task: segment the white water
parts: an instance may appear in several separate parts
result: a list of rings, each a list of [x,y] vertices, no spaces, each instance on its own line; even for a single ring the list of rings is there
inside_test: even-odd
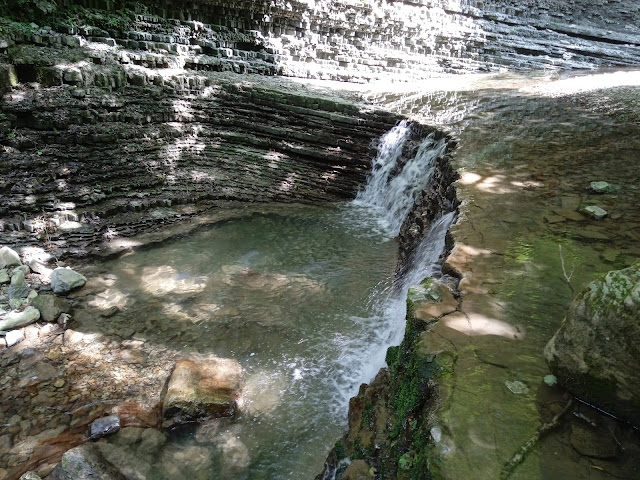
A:
[[[411,209],[419,193],[428,185],[436,165],[436,160],[444,154],[446,143],[444,139],[436,141],[433,135],[427,136],[420,144],[415,155],[411,158],[406,159],[401,155],[410,140],[411,128],[407,121],[404,120],[394,127],[379,140],[377,157],[372,161],[372,170],[365,188],[358,192],[353,204],[358,206],[371,208],[373,216],[384,233],[392,238],[397,236],[404,220]]]
[[[366,319],[364,324],[370,333],[357,336],[345,344],[344,353],[339,360],[342,372],[340,383],[335,386],[340,394],[341,402],[340,408],[346,408],[349,398],[355,395],[360,384],[370,382],[385,362],[386,351],[389,347],[401,343],[404,334],[406,311],[406,298],[409,288],[426,277],[440,274],[441,270],[438,260],[445,248],[445,236],[455,217],[455,212],[450,212],[435,220],[412,258],[410,267],[402,277],[397,279],[392,286],[372,292],[368,299],[378,313],[378,317]],[[406,143],[410,138],[411,127],[405,119],[379,139],[377,156],[372,163],[372,172],[364,189],[360,191],[351,205],[357,209],[357,215],[347,214],[346,221],[352,222],[360,218],[360,223],[369,223],[372,218],[387,238],[396,237],[417,196],[430,183],[436,164],[437,158],[443,155],[446,147],[444,140],[435,142],[431,134],[421,142],[414,157],[407,160],[401,157]]]

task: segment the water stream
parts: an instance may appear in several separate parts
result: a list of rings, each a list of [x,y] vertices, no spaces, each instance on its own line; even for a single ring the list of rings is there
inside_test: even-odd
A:
[[[368,184],[352,204],[330,207],[264,207],[264,211],[220,225],[157,248],[136,252],[100,267],[111,282],[108,291],[88,301],[87,308],[105,311],[117,307],[119,313],[109,319],[108,334],[129,336],[131,342],[143,342],[151,357],[178,357],[194,353],[230,357],[240,362],[245,373],[240,412],[234,417],[176,430],[161,449],[135,452],[136,461],[151,479],[288,479],[311,478],[320,472],[327,452],[344,431],[349,398],[355,395],[361,383],[370,381],[384,363],[386,348],[400,342],[403,334],[406,291],[412,283],[439,270],[437,260],[444,248],[444,237],[454,213],[439,218],[425,239],[420,260],[402,282],[394,281],[397,247],[394,238],[416,195],[428,183],[435,159],[444,152],[444,144],[428,137],[417,150],[416,158],[400,161],[410,127],[404,121],[379,140],[379,152]]]

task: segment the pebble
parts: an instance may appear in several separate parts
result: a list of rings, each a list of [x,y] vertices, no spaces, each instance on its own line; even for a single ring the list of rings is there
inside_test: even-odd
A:
[[[119,415],[112,415],[103,417],[96,420],[91,424],[90,431],[90,438],[95,439],[103,437],[108,435],[113,434],[119,431],[121,426],[120,419]]]
[[[600,220],[604,218],[608,215],[607,211],[599,207],[594,205],[589,206],[581,207],[580,212],[581,212],[596,220]]]

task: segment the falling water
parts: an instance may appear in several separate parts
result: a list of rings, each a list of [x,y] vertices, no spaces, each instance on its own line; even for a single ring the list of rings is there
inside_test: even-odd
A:
[[[357,206],[365,206],[370,208],[380,227],[389,237],[396,237],[400,230],[402,223],[411,209],[417,196],[427,185],[436,166],[436,160],[443,155],[447,144],[444,139],[436,140],[432,134],[423,139],[412,158],[404,158],[411,141],[411,125],[404,119],[379,140],[377,155],[372,164],[372,170],[365,188],[358,193],[353,203]]]
[[[161,450],[152,457],[141,453],[138,462],[152,470],[151,477],[160,480],[186,480],[192,478],[215,478],[219,480],[288,480],[312,477],[321,470],[324,456],[344,429],[349,398],[356,395],[361,382],[369,382],[384,364],[387,347],[400,343],[404,332],[407,290],[411,284],[439,271],[438,260],[443,250],[445,234],[453,218],[452,212],[433,222],[408,273],[394,280],[397,246],[394,239],[418,192],[427,186],[436,158],[443,153],[444,144],[428,138],[418,146],[411,137],[411,126],[403,121],[381,139],[369,183],[353,204],[342,209],[292,207],[237,220],[155,249],[140,251],[101,267],[117,279],[111,287],[113,298],[122,301],[122,313],[110,318],[109,327],[121,330],[132,327],[143,331],[149,352],[166,348],[179,354],[192,350],[237,359],[245,369],[244,406],[239,415],[175,433]],[[178,467],[177,458],[206,458],[206,462],[191,460]],[[92,318],[93,307],[87,305],[85,317],[78,311],[79,318]],[[416,151],[414,158],[406,159],[406,151]],[[373,219],[376,232],[370,233]]]

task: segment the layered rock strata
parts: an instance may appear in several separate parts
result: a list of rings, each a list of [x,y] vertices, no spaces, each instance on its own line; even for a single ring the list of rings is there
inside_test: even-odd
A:
[[[118,15],[102,17],[101,28],[86,27],[77,23],[74,9],[54,26],[64,37],[47,30],[17,36],[18,43],[26,38],[43,44],[76,45],[88,40],[105,46],[141,51],[143,60],[169,66],[179,61],[186,69],[245,72],[340,80],[368,81],[389,76],[401,76],[405,79],[425,78],[435,73],[497,69],[502,66],[514,69],[547,68],[591,68],[595,65],[605,66],[637,64],[639,59],[640,32],[638,28],[639,6],[631,0],[619,0],[600,5],[587,0],[558,1],[538,0],[529,2],[461,0],[373,1],[348,0],[311,2],[305,1],[270,2],[206,0],[173,2],[162,0],[147,0],[143,2],[66,0],[61,7],[83,6],[103,8]],[[137,13],[133,24],[122,21],[123,15]]]
[[[351,197],[364,179],[375,149],[369,143],[396,123],[397,116],[379,111],[362,111],[355,105],[329,97],[296,93],[263,82],[243,81],[212,73],[194,74],[179,72],[163,85],[149,85],[136,79],[156,76],[152,68],[140,68],[140,76],[131,76],[121,64],[106,66],[84,65],[82,72],[83,83],[46,88],[22,83],[5,95],[2,107],[3,149],[0,153],[1,242],[16,245],[39,243],[85,251],[95,245],[118,236],[128,236],[201,213],[225,202],[297,201],[302,202],[334,201]],[[5,61],[15,62],[25,51],[18,49],[5,56]],[[109,78],[106,85],[97,78]]]

